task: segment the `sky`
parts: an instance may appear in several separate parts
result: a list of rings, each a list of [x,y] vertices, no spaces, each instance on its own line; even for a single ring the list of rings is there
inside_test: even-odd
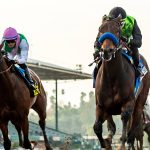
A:
[[[1,13],[0,22],[0,36],[2,36],[5,29],[10,26],[14,27],[19,33],[23,33],[26,37],[30,45],[29,58],[32,58],[71,68],[75,70],[76,64],[82,64],[83,68],[83,71],[91,73],[93,68],[88,67],[88,65],[93,59],[92,55],[94,50],[93,46],[101,21],[101,19],[104,14],[108,14],[110,9],[116,6],[120,6],[124,8],[128,14],[135,17],[141,30],[143,37],[143,44],[140,50],[141,53],[148,59],[150,55],[150,50],[148,50],[149,45],[150,21],[150,16],[149,18],[150,10],[150,5],[148,1],[126,0],[12,0],[0,0],[1,2],[0,15]]]
[[[2,37],[4,30],[8,27],[14,27],[20,33],[25,35],[29,43],[30,47],[29,54],[29,58],[31,58],[69,68],[74,69],[76,68],[76,64],[82,64],[83,72],[92,73],[94,66],[88,68],[88,64],[93,61],[93,55],[94,50],[93,46],[98,32],[98,29],[101,23],[101,19],[104,14],[108,14],[111,9],[116,6],[121,6],[126,10],[127,14],[132,16],[136,18],[138,24],[141,30],[143,38],[143,44],[140,49],[140,53],[146,58],[149,65],[150,63],[149,37],[150,31],[150,4],[148,1],[126,0],[0,0],[1,2],[0,15],[1,13],[0,22],[0,36]]]

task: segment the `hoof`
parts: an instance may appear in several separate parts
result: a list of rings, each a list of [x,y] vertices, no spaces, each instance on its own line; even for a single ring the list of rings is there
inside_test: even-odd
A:
[[[104,138],[105,148],[107,150],[112,150],[111,144],[112,142],[111,138],[106,138],[105,140]]]

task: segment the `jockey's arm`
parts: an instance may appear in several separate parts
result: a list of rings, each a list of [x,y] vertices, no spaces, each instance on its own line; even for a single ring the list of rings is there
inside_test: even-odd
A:
[[[28,44],[26,41],[27,40],[22,40],[19,46],[20,50],[21,50],[19,55],[18,56],[17,60],[19,64],[22,64],[27,62],[28,56],[29,45]]]
[[[142,43],[142,36],[141,31],[138,25],[136,19],[135,21],[132,35],[133,36],[133,40],[132,38],[130,42],[131,47],[139,47],[137,48],[141,47]]]

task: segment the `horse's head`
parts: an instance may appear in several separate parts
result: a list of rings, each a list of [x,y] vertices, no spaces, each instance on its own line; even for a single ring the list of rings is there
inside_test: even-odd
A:
[[[5,51],[0,51],[0,74],[2,74],[8,71],[12,68],[13,64],[13,62],[9,60],[7,56]]]
[[[105,16],[106,17],[103,17],[102,25],[100,27],[100,36],[98,40],[101,46],[100,52],[102,59],[105,59],[103,60],[108,61],[112,59],[116,52],[119,48],[119,41],[121,34],[121,26],[122,20],[121,16],[116,17],[118,18],[113,19],[109,17]]]

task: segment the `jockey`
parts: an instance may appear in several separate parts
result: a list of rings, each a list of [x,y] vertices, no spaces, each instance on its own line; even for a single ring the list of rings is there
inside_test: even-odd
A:
[[[121,7],[114,7],[114,8],[110,10],[109,15],[110,18],[116,18],[121,14],[123,21],[122,29],[121,34],[122,40],[125,40],[125,43],[126,41],[129,47],[132,51],[132,56],[134,63],[134,64],[136,68],[136,72],[137,76],[140,76],[142,73],[141,66],[140,68],[139,61],[139,53],[138,48],[140,48],[142,44],[142,37],[140,29],[137,23],[136,19],[130,16],[126,15],[126,11]],[[95,52],[93,53],[94,59],[94,60],[98,57],[100,57],[99,53],[100,49],[100,45],[98,41],[98,40],[100,33],[97,34],[96,40],[94,44],[94,48]],[[100,62],[94,71],[94,75],[96,75],[98,70],[98,68],[101,64],[101,62]]]
[[[31,88],[35,89],[34,88],[34,83],[30,74],[28,68],[26,64],[28,56],[29,45],[27,41],[27,40],[23,34],[21,34],[17,33],[16,29],[12,28],[13,27],[8,27],[4,32],[3,34],[2,43],[1,45],[3,46],[2,49],[2,51],[4,51],[9,59],[10,59],[10,61],[17,63],[21,68],[25,70],[25,75],[29,81],[30,83]]]

